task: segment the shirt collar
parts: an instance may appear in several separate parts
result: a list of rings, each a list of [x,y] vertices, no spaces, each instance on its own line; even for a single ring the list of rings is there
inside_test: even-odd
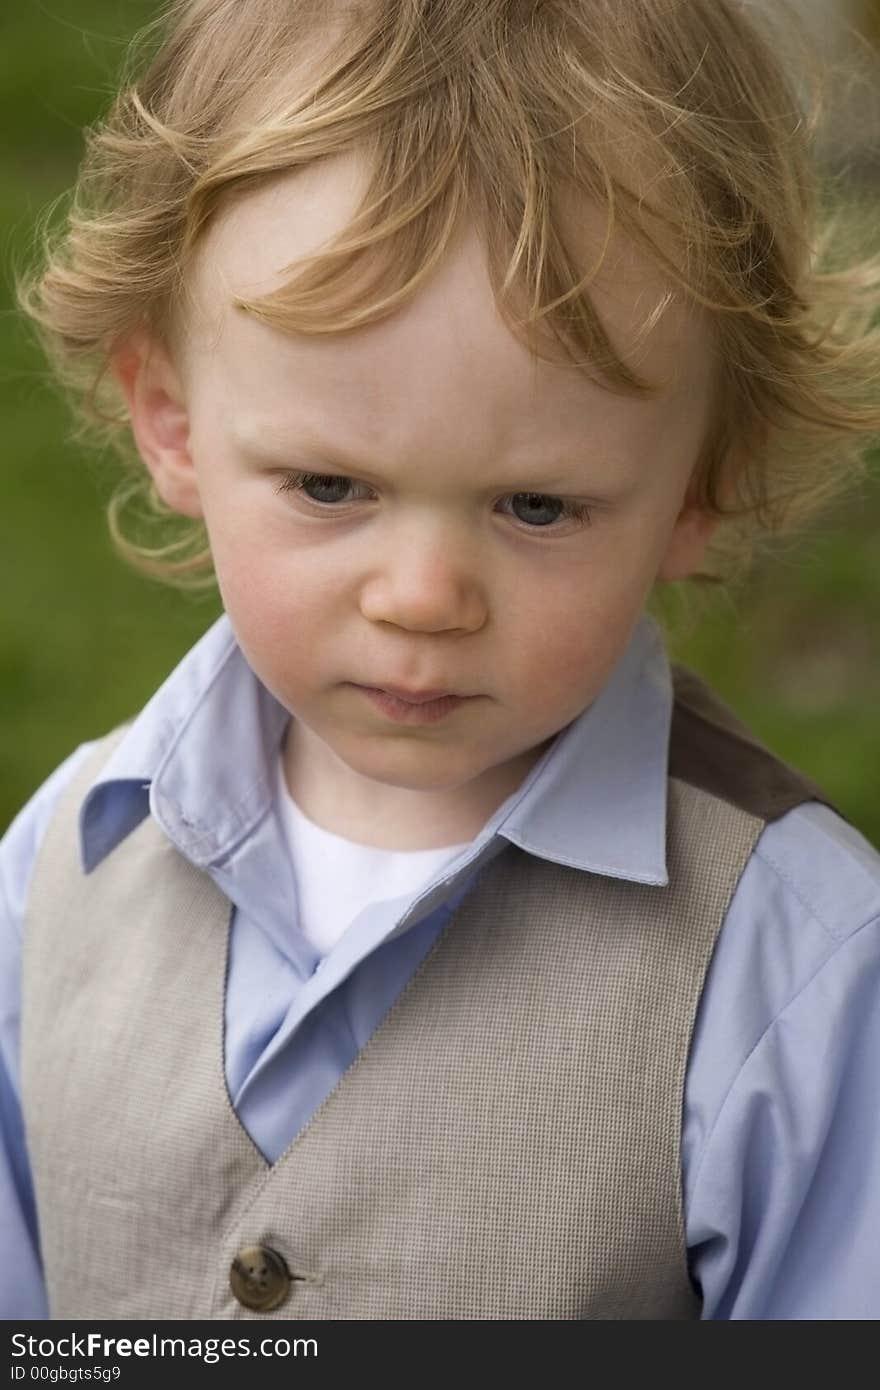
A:
[[[224,614],[196,644],[136,718],[85,797],[79,817],[82,864],[90,872],[150,811],[173,843],[196,867],[218,869],[240,849],[272,809],[275,763],[288,714],[250,670]],[[663,639],[653,619],[644,615],[605,686],[591,706],[560,733],[514,793],[498,808],[477,837],[481,847],[500,837],[533,854],[581,870],[658,886],[668,884],[665,855],[668,742],[672,707],[672,682]]]
[[[673,698],[672,680],[664,641],[654,621],[645,614],[601,693],[580,716],[564,729],[511,798],[497,811],[495,830],[520,848],[549,860],[589,872],[659,886],[668,884],[666,857],[667,765]]]

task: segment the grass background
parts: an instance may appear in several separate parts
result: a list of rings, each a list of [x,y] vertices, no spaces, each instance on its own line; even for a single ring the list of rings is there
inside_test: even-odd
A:
[[[2,429],[0,580],[5,599],[0,616],[0,829],[68,751],[135,712],[219,611],[216,600],[186,597],[130,573],[111,551],[102,513],[117,474],[114,462],[69,444],[67,409],[49,384],[42,361],[12,306],[11,277],[26,258],[37,216],[73,179],[81,148],[81,130],[106,104],[127,37],[157,11],[147,0],[79,0],[75,8],[56,0],[21,0],[0,18],[0,294],[0,406]],[[817,779],[844,815],[880,846],[880,478],[876,476],[809,533],[760,566],[741,596],[719,598],[693,633],[672,639],[673,655],[704,673],[737,711],[779,754]]]

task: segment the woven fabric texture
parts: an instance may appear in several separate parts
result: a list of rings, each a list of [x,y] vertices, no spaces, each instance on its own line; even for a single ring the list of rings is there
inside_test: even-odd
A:
[[[223,1005],[231,907],[208,877],[180,856],[149,817],[88,877],[78,869],[76,826],[78,803],[109,749],[102,746],[65,797],[41,853],[25,936],[22,1072],[25,1115],[52,1318],[653,1319],[696,1318],[700,1309],[687,1275],[681,1202],[680,1125],[687,1052],[702,984],[724,913],[764,821],[675,777],[669,779],[668,888],[637,885],[551,864],[510,846],[488,868],[349,1071],[276,1165],[268,1165],[231,1110],[223,1068]],[[234,1300],[227,1277],[237,1251],[261,1243],[279,1251],[294,1276],[289,1298],[275,1313],[255,1315]]]

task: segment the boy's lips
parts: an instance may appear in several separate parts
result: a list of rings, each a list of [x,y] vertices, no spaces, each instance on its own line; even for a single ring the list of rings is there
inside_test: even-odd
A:
[[[473,697],[430,691],[408,691],[404,696],[398,693],[403,687],[380,687],[354,686],[363,693],[385,718],[398,723],[413,725],[434,724],[444,719]]]
[[[405,688],[387,684],[379,686],[367,686],[362,688],[369,689],[388,694],[408,703],[418,705],[445,698],[468,698],[447,690],[423,690],[419,691],[409,690]]]

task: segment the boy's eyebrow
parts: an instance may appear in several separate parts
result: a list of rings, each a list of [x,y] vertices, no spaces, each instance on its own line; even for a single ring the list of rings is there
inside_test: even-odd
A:
[[[256,423],[235,427],[231,432],[234,443],[246,456],[282,466],[301,466],[310,462],[317,472],[322,464],[358,478],[382,480],[388,476],[373,459],[359,456],[342,445],[323,438],[311,431],[286,440],[277,431]],[[585,445],[579,449],[574,445],[569,453],[549,459],[542,458],[538,447],[532,457],[496,465],[497,484],[514,482],[519,474],[524,486],[538,482],[546,489],[575,490],[590,486],[590,481],[577,473],[587,464],[587,449]],[[606,467],[598,469],[594,458],[593,487],[606,491],[613,487],[619,491],[625,483],[620,468],[610,468],[611,460],[605,460]]]

